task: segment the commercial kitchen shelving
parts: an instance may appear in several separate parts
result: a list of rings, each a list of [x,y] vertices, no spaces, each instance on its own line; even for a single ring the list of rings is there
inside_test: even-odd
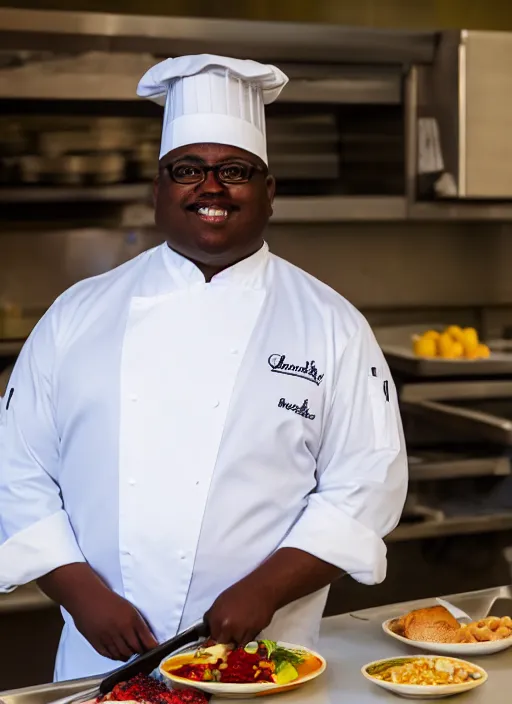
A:
[[[452,203],[409,203],[406,197],[397,196],[279,196],[274,203],[273,223],[320,223],[378,221],[384,222],[425,221],[429,222],[466,221],[470,222],[485,221],[512,222],[512,204],[496,204],[490,203],[477,205]],[[10,188],[0,188],[0,203],[9,204],[63,202],[100,202],[123,203],[150,202],[151,185],[146,183],[77,187],[47,186],[43,187],[29,186]]]

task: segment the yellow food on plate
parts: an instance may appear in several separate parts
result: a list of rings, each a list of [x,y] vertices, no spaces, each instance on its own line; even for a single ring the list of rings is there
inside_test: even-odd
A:
[[[463,338],[463,330],[460,326],[454,325],[448,327],[445,331],[446,334],[450,335],[453,339],[461,342]]]
[[[457,634],[457,642],[462,643],[472,643],[502,640],[512,637],[512,619],[509,617],[488,617],[476,622],[461,626]]]
[[[417,356],[426,357],[432,358],[437,356],[437,347],[436,340],[431,338],[426,338],[422,337],[414,340],[414,351]]]
[[[421,335],[413,335],[413,352],[417,357],[453,360],[469,360],[488,359],[491,353],[488,346],[480,342],[477,330],[471,327],[462,328],[456,325],[451,325],[442,331],[428,330]]]
[[[473,328],[466,328],[462,331],[462,335],[459,341],[460,341],[463,346],[465,354],[468,354],[476,350],[479,344],[479,339],[477,331]]]
[[[452,347],[456,344],[456,340],[450,335],[446,331],[440,335],[437,341],[437,347],[438,355],[442,357],[450,357],[452,353]]]
[[[467,663],[450,658],[439,657],[421,658],[399,658],[382,662],[367,668],[367,674],[374,678],[386,682],[403,685],[437,686],[461,684],[482,679],[482,674],[480,669]]]
[[[477,358],[485,358],[483,359],[489,358],[491,353],[490,349],[487,345],[483,344],[479,344],[476,349],[475,351],[477,355]]]
[[[432,340],[436,341],[440,338],[440,333],[434,330],[430,330],[428,331],[422,335],[422,339],[427,340]]]

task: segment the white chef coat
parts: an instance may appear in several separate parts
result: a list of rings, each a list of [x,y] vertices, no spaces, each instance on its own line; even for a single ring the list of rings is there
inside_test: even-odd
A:
[[[14,389],[8,410],[4,396],[0,419],[0,591],[8,591],[65,564],[86,560],[111,588],[135,604],[161,642],[200,618],[219,593],[247,574],[281,546],[297,547],[339,567],[367,585],[385,578],[386,549],[382,538],[396,526],[405,500],[407,464],[396,394],[385,360],[364,317],[332,289],[263,248],[250,257],[215,276],[208,285],[197,267],[164,244],[105,274],[78,283],[61,296],[40,321],[21,352],[8,386]],[[285,641],[314,646],[327,593],[325,589],[281,609],[265,634]],[[70,616],[64,612],[65,625],[56,664],[56,679],[70,679],[109,671],[116,664],[97,654],[76,629]]]

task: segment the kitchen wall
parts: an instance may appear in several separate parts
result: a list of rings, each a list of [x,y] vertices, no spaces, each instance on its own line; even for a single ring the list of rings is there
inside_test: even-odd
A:
[[[270,228],[268,239],[272,250],[328,283],[365,311],[374,325],[414,320],[458,320],[462,323],[488,324],[491,335],[499,334],[504,323],[512,325],[512,277],[509,272],[512,259],[512,225],[475,223],[381,224],[349,223],[332,225],[277,225]],[[45,308],[63,290],[77,280],[109,269],[159,242],[161,236],[150,230],[133,231],[91,229],[67,231],[7,233],[0,235],[0,303],[17,303],[28,309]]]

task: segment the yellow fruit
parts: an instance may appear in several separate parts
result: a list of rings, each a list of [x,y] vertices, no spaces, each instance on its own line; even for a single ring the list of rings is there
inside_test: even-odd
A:
[[[446,359],[459,359],[463,354],[463,349],[462,344],[456,341],[452,340],[451,345],[444,347],[440,353],[440,357]]]
[[[479,340],[477,331],[473,328],[465,328],[462,333],[462,337],[461,341],[463,345],[466,355],[470,354],[473,351],[477,348],[479,344]]]
[[[435,340],[422,337],[418,337],[413,342],[413,348],[414,352],[417,356],[424,357],[436,357],[437,353],[437,346]]]
[[[454,344],[454,340],[451,335],[445,332],[446,333],[441,334],[437,341],[437,349],[439,356],[444,357],[451,357],[452,347]]]
[[[422,338],[428,340],[438,340],[440,336],[440,333],[434,330],[429,330],[422,335]]]
[[[450,326],[446,329],[444,334],[446,334],[450,336],[455,340],[460,341],[458,342],[462,341],[463,334],[463,330],[460,326],[452,325],[454,326]]]
[[[475,352],[478,356],[478,358],[484,359],[489,358],[490,354],[490,350],[488,346],[484,344],[479,344],[476,349]]]
[[[459,358],[463,356],[464,352],[464,348],[461,342],[457,341],[453,343],[451,351],[452,353],[452,358]]]

